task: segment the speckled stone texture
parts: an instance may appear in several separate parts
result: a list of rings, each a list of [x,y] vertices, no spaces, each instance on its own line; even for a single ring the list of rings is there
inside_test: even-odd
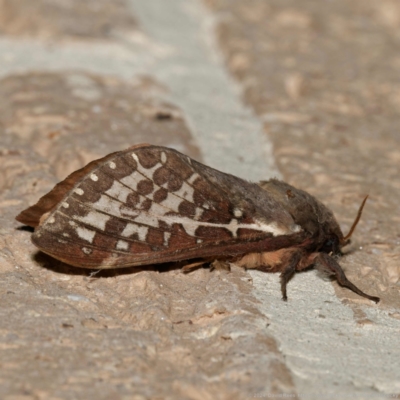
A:
[[[384,399],[400,395],[400,350],[397,342],[400,329],[399,190],[399,41],[400,9],[396,0],[319,2],[304,0],[249,1],[197,0],[55,1],[0,0],[0,398],[7,400],[88,399],[111,400],[178,399],[320,398]],[[365,194],[370,195],[363,217],[341,263],[350,279],[362,289],[383,299],[378,306],[310,272],[299,274],[288,285],[289,302],[282,303],[278,276],[232,267],[232,272],[200,269],[184,275],[177,265],[106,271],[90,271],[71,267],[38,252],[30,240],[31,230],[13,219],[19,212],[36,201],[72,171],[94,159],[141,142],[169,146],[220,169],[252,180],[281,175],[289,182],[317,196],[333,210],[344,231],[348,229]]]

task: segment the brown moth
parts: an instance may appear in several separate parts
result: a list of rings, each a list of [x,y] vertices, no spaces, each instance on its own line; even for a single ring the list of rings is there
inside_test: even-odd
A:
[[[57,259],[77,267],[99,269],[149,265],[174,261],[192,260],[187,269],[214,260],[214,264],[232,262],[247,268],[256,268],[270,272],[281,272],[281,287],[283,299],[287,300],[286,287],[288,282],[295,272],[314,267],[335,276],[339,284],[377,303],[379,298],[365,294],[347,279],[337,260],[342,246],[346,245],[360,217],[366,198],[362,203],[356,219],[348,235],[344,236],[332,212],[311,195],[275,178],[255,184],[206,166],[173,149],[143,144],[98,159],[70,175],[39,200],[37,204],[21,212],[15,219],[36,229],[31,240],[40,250]]]

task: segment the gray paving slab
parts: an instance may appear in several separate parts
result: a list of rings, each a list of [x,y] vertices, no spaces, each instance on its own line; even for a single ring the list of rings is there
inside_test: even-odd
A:
[[[199,1],[191,0],[152,0],[148,1],[130,0],[129,4],[137,17],[140,30],[127,37],[115,37],[114,42],[98,43],[80,41],[45,42],[35,39],[0,39],[0,76],[37,70],[47,71],[81,70],[107,75],[113,75],[129,80],[144,74],[152,76],[167,86],[169,91],[167,98],[181,107],[206,163],[219,169],[253,180],[279,175],[272,153],[271,142],[264,133],[262,123],[241,100],[241,88],[227,73],[220,57],[214,36],[215,20]],[[355,323],[351,306],[338,298],[331,283],[322,280],[312,272],[296,276],[289,286],[290,299],[287,304],[280,299],[278,275],[266,275],[257,271],[249,273],[254,280],[250,296],[255,296],[259,301],[255,324],[262,333],[273,335],[292,375],[299,397],[305,399],[386,399],[388,395],[400,393],[400,348],[399,343],[400,319],[387,317],[400,311],[393,308],[360,304],[359,306],[371,323],[362,325]],[[271,393],[258,386],[254,397],[270,397]],[[244,331],[243,336],[251,337],[250,333]],[[258,378],[262,378],[263,371],[259,371]],[[243,398],[243,394],[238,393],[236,398]]]
[[[141,27],[146,35],[141,32],[132,33],[128,38],[118,36],[114,43],[60,42],[54,44],[36,40],[28,40],[0,39],[0,76],[21,72],[45,69],[51,71],[71,69],[81,69],[98,73],[116,75],[129,79],[141,74],[153,76],[169,88],[169,98],[183,109],[195,137],[202,149],[203,160],[210,165],[248,179],[258,180],[280,175],[274,165],[271,144],[262,132],[262,123],[252,115],[252,111],[240,103],[240,89],[223,69],[222,62],[213,41],[213,18],[206,14],[202,4],[196,1],[180,2],[176,1],[166,2],[152,0],[148,2],[130,1],[133,10],[141,20]]]

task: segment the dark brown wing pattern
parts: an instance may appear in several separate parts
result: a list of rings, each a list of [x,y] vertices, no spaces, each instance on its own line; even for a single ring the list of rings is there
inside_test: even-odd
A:
[[[92,162],[59,184],[35,205],[21,213],[17,218],[21,222],[36,227],[32,239],[35,245],[44,252],[71,265],[88,268],[105,268],[135,266],[197,258],[245,254],[252,251],[268,251],[286,246],[300,229],[289,214],[261,188],[257,185],[207,167],[172,149],[148,145],[139,145]]]

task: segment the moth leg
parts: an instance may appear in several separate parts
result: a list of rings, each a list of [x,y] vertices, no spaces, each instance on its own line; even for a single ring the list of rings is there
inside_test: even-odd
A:
[[[380,300],[380,298],[373,296],[368,295],[359,289],[352,283],[348,280],[345,274],[340,265],[336,262],[334,258],[325,253],[319,253],[319,255],[315,258],[314,262],[316,268],[329,273],[335,275],[337,280],[340,285],[348,288],[359,295],[373,301],[377,304]]]
[[[182,267],[182,272],[186,273],[198,268],[205,264],[210,264],[210,270],[216,269],[217,270],[225,270],[230,271],[230,266],[228,262],[226,260],[204,259],[205,260],[196,261],[192,263],[186,265]]]
[[[223,260],[214,260],[210,265],[210,269],[211,271],[215,269],[216,270],[222,270],[229,271],[231,270],[230,265],[227,261]]]
[[[280,276],[281,281],[281,285],[282,299],[287,302],[287,284],[289,281],[293,276],[296,270],[296,266],[297,266],[301,258],[302,253],[301,252],[297,252],[292,255],[292,256],[289,261],[288,265],[286,267],[282,272]]]
[[[182,267],[182,272],[187,273],[192,271],[207,263],[207,260],[201,260],[203,261],[194,262],[190,264],[188,264]]]

